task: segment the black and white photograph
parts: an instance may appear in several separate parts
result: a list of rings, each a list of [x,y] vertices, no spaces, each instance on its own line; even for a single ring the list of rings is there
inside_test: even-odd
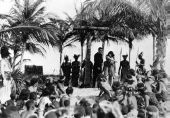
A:
[[[0,0],[0,118],[170,118],[170,0]]]

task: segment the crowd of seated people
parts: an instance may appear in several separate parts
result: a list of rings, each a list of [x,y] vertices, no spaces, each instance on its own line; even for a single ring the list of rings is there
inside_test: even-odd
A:
[[[102,73],[99,77],[97,81],[98,88],[100,91],[98,96],[96,96],[94,103],[90,103],[87,99],[72,95],[74,92],[74,88],[70,85],[66,87],[64,85],[64,77],[60,76],[59,80],[57,81],[52,77],[48,77],[44,80],[42,80],[43,85],[39,84],[39,77],[32,77],[31,81],[27,85],[19,94],[11,93],[10,98],[12,98],[4,103],[6,104],[0,104],[0,118],[157,118],[161,115],[166,117],[166,109],[165,105],[167,100],[167,89],[166,84],[167,76],[164,71],[158,70],[153,70],[142,75],[136,74],[135,70],[129,69],[126,80],[122,82],[120,81],[114,81],[112,86],[107,82],[107,78]]]

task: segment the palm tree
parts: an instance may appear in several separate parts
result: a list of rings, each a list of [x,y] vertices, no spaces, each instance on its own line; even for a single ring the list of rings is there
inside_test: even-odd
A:
[[[92,32],[96,31],[98,32],[101,27],[106,27],[110,30],[104,30],[103,37],[105,37],[109,35],[113,37],[113,39],[122,40],[128,43],[129,45],[130,51],[132,47],[132,42],[135,38],[137,39],[141,39],[141,37],[145,36],[149,34],[150,34],[150,30],[144,27],[148,26],[147,25],[147,21],[144,14],[136,7],[131,3],[127,1],[115,0],[99,0],[91,1],[87,0],[84,4],[83,9],[81,9],[81,12],[77,15],[77,19],[82,22],[81,23],[77,25],[81,26],[85,26],[87,31]],[[88,48],[90,48],[90,46],[91,45],[87,44]],[[89,57],[85,57],[88,59],[89,59]],[[98,27],[99,28],[94,28],[94,27]],[[83,25],[82,23],[83,20]],[[89,42],[91,41],[86,41]],[[86,49],[89,50],[91,49]],[[91,51],[86,51],[89,52]]]
[[[12,41],[14,45],[18,45],[17,48],[20,48],[21,53],[20,58],[21,56],[20,67],[19,67],[20,69],[23,62],[23,58],[24,52],[26,49],[26,48],[33,52],[34,49],[34,52],[40,52],[40,51],[37,47],[37,43],[42,43],[47,45],[50,43],[52,43],[52,41],[50,42],[48,37],[51,35],[47,32],[46,31],[44,27],[43,28],[42,30],[41,25],[45,23],[46,20],[48,15],[44,13],[45,11],[45,7],[42,5],[44,1],[42,0],[38,0],[34,1],[28,0],[20,1],[22,0],[15,0],[15,2],[14,6],[11,10],[11,11],[10,15],[0,15],[3,20],[4,18],[7,22],[7,24],[4,24],[4,26],[6,30],[0,32],[2,37],[5,34],[3,33],[7,33],[13,37],[16,37],[12,39],[10,37],[10,41]],[[30,47],[31,45],[31,49]]]
[[[160,69],[164,70],[164,66],[166,53],[166,44],[167,40],[166,36],[164,32],[166,28],[165,26],[166,24],[166,15],[167,13],[165,7],[168,2],[168,0],[139,0],[138,3],[139,8],[141,8],[141,10],[144,5],[145,7],[143,8],[147,8],[147,11],[148,13],[151,17],[154,22],[155,22],[156,32],[153,33],[153,37],[154,39],[156,35],[156,57],[154,61],[159,60],[156,66],[158,69],[160,66]],[[146,12],[146,9],[145,10]]]
[[[54,42],[53,46],[57,47],[59,49],[60,57],[60,73],[61,75],[61,70],[62,58],[63,50],[64,48],[69,46],[73,46],[72,43],[75,42],[76,39],[74,37],[74,32],[72,32],[71,28],[71,24],[65,20],[53,18],[50,18],[51,22],[48,23],[43,26],[47,29],[45,30],[48,30],[54,39],[55,39]]]
[[[110,39],[114,41],[116,37],[119,41],[124,41],[128,43],[129,45],[130,51],[132,47],[132,41],[135,39],[142,39],[142,37],[147,35],[150,34],[150,30],[145,28],[145,25],[146,27],[148,23],[146,17],[145,19],[145,15],[136,7],[131,3],[127,1],[115,0],[104,0],[106,1],[101,0],[98,0],[91,2],[88,1],[84,11],[86,14],[84,13],[85,16],[88,12],[87,18],[91,22],[93,26],[103,27],[107,27],[111,29],[110,31],[106,31],[102,34],[105,35],[102,37],[109,37],[106,35],[111,35],[109,36],[114,37]],[[102,42],[104,43],[104,39]],[[105,38],[106,40],[108,39],[106,38]],[[127,38],[128,40],[125,39]]]

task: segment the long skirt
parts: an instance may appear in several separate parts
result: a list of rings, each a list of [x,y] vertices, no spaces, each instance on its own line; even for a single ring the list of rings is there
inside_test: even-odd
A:
[[[12,83],[11,85],[11,80],[4,80],[3,83],[5,85],[1,88],[0,89],[0,100],[3,105],[7,100],[11,99],[10,98],[11,90]]]

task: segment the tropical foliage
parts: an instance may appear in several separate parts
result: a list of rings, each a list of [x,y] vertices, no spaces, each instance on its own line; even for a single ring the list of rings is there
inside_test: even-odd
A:
[[[82,8],[78,14],[77,15],[75,21],[77,21],[75,27],[80,27],[79,31],[82,31],[82,28],[84,25],[87,29],[83,29],[89,32],[93,38],[91,38],[87,39],[87,42],[91,43],[90,39],[96,39],[95,34],[102,37],[100,37],[103,42],[108,39],[114,41],[121,41],[125,42],[129,44],[129,48],[132,49],[132,41],[135,39],[142,39],[142,37],[151,34],[151,30],[148,27],[148,25],[151,21],[145,13],[144,13],[134,5],[131,2],[119,0],[99,0],[91,1],[87,0],[82,6]],[[87,53],[89,52],[90,53],[91,48],[89,44],[87,43]],[[86,57],[86,61],[90,61],[90,57]],[[90,54],[86,54],[86,56],[90,56]]]
[[[155,23],[151,25],[155,28],[152,29],[151,28],[153,37],[156,37],[156,56],[155,61],[159,62],[154,66],[157,68],[164,70],[164,65],[166,53],[166,43],[167,41],[165,32],[166,26],[165,28],[166,22],[166,16],[167,12],[165,8],[166,4],[167,4],[168,0],[138,0],[137,3],[138,7],[142,10],[146,12],[150,18],[150,19]],[[149,26],[150,28],[150,25]]]
[[[2,37],[3,41],[10,42],[9,45],[10,48],[14,50],[14,59],[12,60],[16,61],[17,59],[15,58],[20,58],[19,62],[14,62],[13,65],[14,63],[13,67],[18,65],[19,63],[20,65],[20,69],[23,62],[23,59],[24,51],[28,51],[32,53],[40,53],[42,56],[44,51],[45,52],[44,48],[41,45],[42,43],[47,45],[53,42],[49,41],[48,34],[43,26],[43,28],[41,28],[42,26],[46,21],[49,15],[45,14],[45,7],[42,5],[44,1],[42,0],[33,1],[29,0],[15,0],[14,6],[11,10],[11,11],[10,15],[1,15],[1,18],[5,20],[6,20],[6,24],[2,25],[4,29],[8,28],[7,30],[1,31],[1,39]],[[9,37],[4,37],[6,35]]]
[[[54,45],[53,43],[52,46],[57,47],[59,49],[60,57],[60,68],[61,68],[62,58],[63,54],[62,56],[63,50],[64,48],[70,46],[75,46],[71,44],[74,42],[75,42],[74,32],[72,32],[71,27],[71,22],[70,24],[67,20],[63,20],[58,18],[50,18],[50,21],[52,21],[48,23],[44,25],[43,25],[46,29],[51,35],[53,39],[54,43],[53,41]],[[61,69],[60,70],[60,75],[61,73]]]
[[[0,31],[0,35],[2,44],[6,45],[12,49],[13,49],[14,53],[14,58],[12,64],[13,72],[12,76],[14,76],[13,78],[17,86],[17,88],[21,88],[22,85],[23,87],[23,81],[21,78],[21,74],[20,70],[22,66],[25,59],[23,59],[24,53],[26,51],[28,51],[33,54],[34,53],[38,53],[42,55],[44,55],[45,49],[44,49],[42,44],[48,45],[50,44],[54,44],[52,40],[51,36],[45,28],[44,25],[49,17],[49,14],[45,14],[45,6],[43,5],[44,1],[45,0],[38,0],[34,1],[30,0],[15,0],[13,8],[11,8],[11,12],[9,15],[5,15],[1,14],[0,18],[4,20],[4,25],[2,26],[3,30]],[[17,90],[18,92],[21,90]]]

